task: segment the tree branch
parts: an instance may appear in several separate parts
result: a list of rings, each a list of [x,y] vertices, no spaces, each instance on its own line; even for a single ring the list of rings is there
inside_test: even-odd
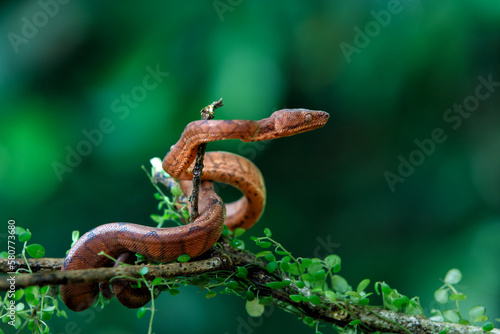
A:
[[[214,247],[202,259],[185,263],[174,263],[158,265],[148,265],[149,271],[144,277],[148,280],[152,280],[157,277],[170,278],[181,276],[190,278],[201,274],[216,273],[220,276],[224,275],[230,276],[243,285],[251,284],[258,292],[260,298],[271,296],[275,305],[285,310],[298,314],[302,317],[308,316],[314,319],[344,327],[348,326],[354,320],[360,320],[359,329],[365,332],[373,332],[377,331],[393,333],[426,333],[433,334],[448,329],[447,334],[470,333],[483,333],[482,328],[441,322],[435,322],[421,316],[413,316],[375,307],[365,306],[347,302],[330,302],[325,299],[320,305],[314,305],[309,302],[294,302],[289,295],[312,293],[306,289],[299,289],[293,284],[287,287],[279,289],[271,289],[266,284],[284,279],[268,272],[264,268],[265,264],[251,253],[233,248],[225,241],[220,241],[222,248]],[[15,289],[36,285],[40,286],[88,282],[96,283],[109,280],[117,276],[126,276],[141,279],[140,270],[144,265],[99,268],[82,270],[60,271],[61,265],[64,259],[28,259],[31,268],[38,273],[15,275]],[[248,274],[246,278],[241,280],[233,275],[239,266],[248,268]],[[4,275],[5,279],[0,280],[0,290],[7,291],[10,286],[9,277]],[[7,264],[8,259],[0,259],[1,272],[7,273],[12,271]],[[15,269],[26,268],[24,260],[20,258],[14,260]],[[494,329],[490,333],[500,334],[500,330]]]

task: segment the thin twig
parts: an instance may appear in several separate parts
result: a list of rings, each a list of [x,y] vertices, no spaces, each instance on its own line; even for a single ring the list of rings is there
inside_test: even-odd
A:
[[[198,205],[199,193],[202,177],[203,161],[206,148],[207,144],[205,143],[199,146],[197,150],[195,165],[193,169],[193,187],[192,192],[189,198],[191,206],[191,211],[189,219],[189,222],[193,222],[199,215]],[[222,98],[217,101],[215,101],[203,109],[201,111],[202,120],[210,120],[214,118],[215,114],[215,109],[223,106]]]

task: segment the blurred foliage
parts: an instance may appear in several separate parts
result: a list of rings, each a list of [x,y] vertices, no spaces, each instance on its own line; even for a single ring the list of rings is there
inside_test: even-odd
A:
[[[276,109],[301,107],[328,111],[332,115],[326,128],[294,137],[257,145],[229,142],[209,144],[208,150],[226,149],[249,157],[262,169],[269,195],[265,214],[254,230],[272,227],[275,237],[294,253],[304,256],[325,256],[333,251],[343,257],[345,277],[356,282],[368,276],[373,281],[384,280],[408,296],[419,295],[425,311],[438,307],[431,301],[443,272],[453,267],[460,268],[464,277],[461,289],[469,296],[465,303],[482,303],[491,315],[500,314],[500,123],[498,86],[454,130],[443,115],[475,94],[481,78],[500,81],[500,2],[492,0],[433,1],[319,1],[315,2],[261,1],[158,2],[38,1],[10,1],[0,4],[0,30],[3,37],[0,52],[0,206],[5,228],[0,234],[2,248],[6,243],[8,217],[32,231],[46,247],[46,257],[62,257],[70,246],[72,229],[83,232],[103,223],[121,220],[153,225],[148,216],[155,211],[154,191],[141,168],[154,156],[163,157],[188,122],[199,118],[199,109],[223,96],[225,107],[217,111],[216,119],[262,119]],[[243,322],[249,324],[243,302],[230,297],[202,298],[194,290],[178,298],[160,297],[158,304],[162,314],[156,324],[158,333],[168,326],[171,332],[239,333]],[[143,331],[147,320],[134,320],[135,311],[116,306],[81,314],[71,313],[69,321],[54,322],[55,333],[76,331],[135,333]],[[414,140],[426,140],[435,128],[442,128],[447,137],[392,193],[384,173],[397,173],[401,155],[406,160],[417,148]],[[248,325],[253,332],[273,333],[277,330],[310,333],[288,315],[274,311]],[[70,172],[57,176],[53,162],[65,164],[69,150],[77,150],[87,138],[84,133],[101,128],[103,120],[109,127]],[[169,73],[152,89],[144,89],[148,68]],[[347,58],[340,45],[355,46],[368,27],[368,40]],[[374,16],[395,6],[401,10],[382,25]],[[114,315],[121,315],[116,322],[108,320]]]

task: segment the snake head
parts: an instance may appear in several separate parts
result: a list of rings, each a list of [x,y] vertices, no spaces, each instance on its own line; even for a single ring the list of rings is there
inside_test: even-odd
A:
[[[274,121],[274,127],[279,136],[289,136],[300,133],[316,129],[324,126],[328,120],[329,116],[328,112],[314,110],[302,109],[282,109],[273,113],[271,117]]]

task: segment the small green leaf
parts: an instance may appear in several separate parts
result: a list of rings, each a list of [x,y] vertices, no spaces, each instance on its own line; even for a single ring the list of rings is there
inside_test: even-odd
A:
[[[258,253],[257,252],[256,257],[264,257],[270,254],[272,254],[272,252],[270,251],[262,251]]]
[[[18,235],[25,231],[26,231],[23,227],[17,226],[15,228],[15,234]]]
[[[462,278],[462,273],[457,269],[452,269],[447,272],[444,282],[450,284],[456,284],[460,282]]]
[[[147,310],[143,307],[142,307],[138,309],[137,312],[137,318],[140,319],[145,315],[146,311]]]
[[[255,299],[255,294],[251,291],[247,291],[245,295],[245,298],[249,301],[251,301]]]
[[[170,187],[170,191],[174,197],[178,197],[182,195],[182,191],[179,187],[175,186],[171,188]]]
[[[335,291],[342,294],[349,290],[349,286],[347,282],[344,278],[339,275],[334,275],[332,278],[332,284]]]
[[[448,301],[448,290],[440,289],[439,289],[435,291],[434,296],[435,300],[440,303],[443,304],[447,303]]]
[[[363,298],[359,300],[359,305],[364,306],[368,305],[370,301],[369,298]]]
[[[338,255],[334,254],[327,256],[324,260],[328,267],[332,268],[337,265],[340,265],[341,263],[341,259]]]
[[[332,301],[336,301],[337,299],[337,294],[335,292],[331,291],[326,291],[325,294],[326,298],[327,298]]]
[[[265,233],[266,237],[271,238],[272,236],[271,230],[269,228],[265,228],[264,231],[264,235]]]
[[[458,293],[454,294],[456,293],[449,295],[449,299],[455,301],[462,301],[466,299],[466,295],[462,293]]]
[[[259,299],[255,299],[250,301],[247,300],[245,307],[248,314],[253,317],[259,317],[264,313],[265,309],[264,305],[260,303]],[[272,300],[271,298],[271,302],[272,304]]]
[[[238,271],[236,275],[236,276],[240,278],[244,278],[247,277],[248,273],[248,270],[244,267],[238,267],[237,270]]]
[[[174,289],[172,288],[167,291],[171,294],[170,295],[174,296],[179,294],[181,292],[177,289]]]
[[[264,241],[260,241],[258,240],[257,239],[256,244],[262,248],[268,248],[273,244],[270,242]]]
[[[298,288],[301,289],[305,287],[305,283],[302,281],[296,281],[295,283]]]
[[[480,305],[476,305],[478,306],[474,306],[469,310],[468,315],[471,320],[473,320],[484,315],[485,315],[486,311],[485,307]]]
[[[258,303],[262,305],[269,305],[273,303],[273,298],[270,296],[259,300]]]
[[[212,290],[208,292],[205,296],[205,298],[209,299],[215,297],[217,295],[216,291],[214,291]]]
[[[389,295],[392,291],[392,290],[388,284],[384,282],[381,283],[382,293],[385,295]]]
[[[290,299],[295,302],[301,302],[302,300],[302,295],[298,295],[294,294],[295,295],[290,295]]]
[[[152,220],[158,224],[160,224],[164,222],[163,217],[155,214],[151,214],[150,217]]]
[[[288,272],[290,268],[290,264],[287,262],[280,261],[280,269],[283,271]]]
[[[266,255],[265,257],[266,261],[275,261],[276,259],[274,255],[274,254],[271,253],[271,254]]]
[[[365,279],[363,280],[358,284],[357,289],[356,291],[360,293],[361,292],[365,290],[369,285],[370,284],[370,280],[369,279]]]
[[[277,268],[278,267],[278,263],[277,261],[273,261],[269,263],[268,263],[266,267],[266,269],[269,273],[273,273]]]
[[[307,269],[312,263],[312,259],[307,258],[303,258],[305,259],[302,259],[300,263],[300,267],[303,269]]]
[[[311,295],[309,298],[309,301],[314,305],[319,305],[321,302],[321,300],[319,296],[315,295]]]
[[[149,271],[149,268],[147,266],[143,266],[140,270],[140,274],[142,275],[146,275]]]
[[[247,231],[243,228],[236,228],[233,233],[234,233],[234,237],[236,237],[236,238],[244,234]]]
[[[45,252],[45,251],[44,247],[39,244],[31,244],[26,247],[26,250],[31,257],[36,258],[40,258],[44,256]]]
[[[485,315],[481,316],[480,316],[474,319],[474,323],[483,322],[489,319],[489,317]]]
[[[281,282],[268,282],[270,283],[266,283],[266,286],[272,289],[281,289],[283,287]]]
[[[395,298],[393,301],[393,305],[400,309],[404,308],[405,307],[409,304],[409,298],[405,296],[401,296],[400,298]]]
[[[483,330],[488,331],[490,331],[494,329],[495,327],[493,323],[491,322],[487,322],[489,323],[486,323],[482,326]]]
[[[314,322],[314,318],[310,317],[311,316],[306,316],[305,318],[304,316],[304,321],[306,324],[310,324]]]
[[[354,327],[360,324],[361,322],[361,320],[357,319],[352,321],[349,323],[349,325]]]
[[[234,281],[230,281],[225,284],[226,286],[227,287],[234,290],[239,288],[240,286],[238,282]]]
[[[9,255],[6,251],[2,251],[1,253],[0,251],[0,258],[8,258],[8,254]]]
[[[456,311],[454,310],[445,310],[443,313],[444,317],[450,322],[454,323],[458,323],[460,321],[460,317]]]
[[[158,277],[156,278],[151,282],[152,286],[156,286],[162,284],[163,281],[161,277]]]
[[[290,252],[280,250],[276,248],[275,251],[275,253],[279,255],[283,255],[287,256],[291,254]]]
[[[190,260],[190,256],[187,254],[182,254],[184,255],[180,255],[177,259],[178,262],[188,262]]]
[[[24,231],[19,234],[18,239],[21,242],[27,242],[31,237],[31,232],[27,231]]]

